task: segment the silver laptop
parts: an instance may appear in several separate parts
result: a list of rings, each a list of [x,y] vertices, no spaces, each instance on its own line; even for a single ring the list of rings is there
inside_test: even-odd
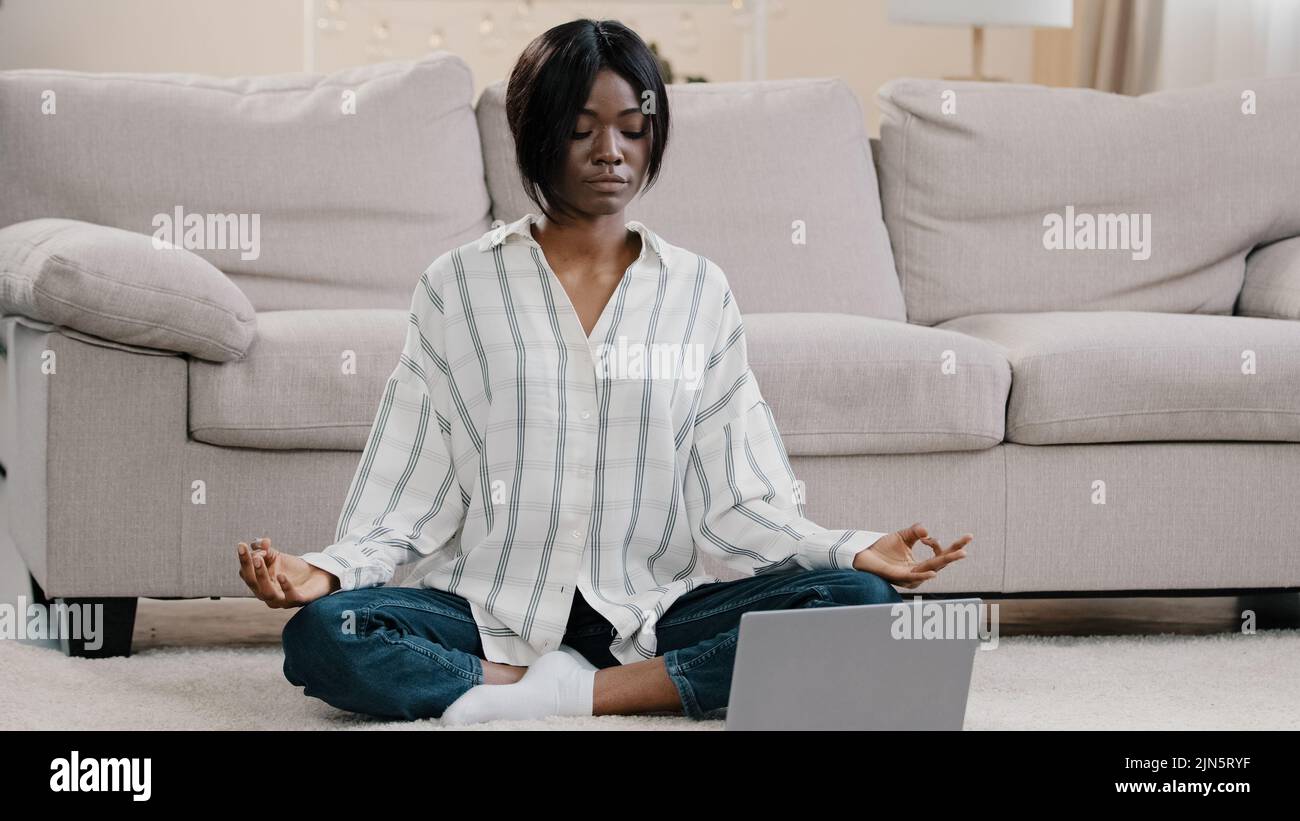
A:
[[[984,618],[981,598],[876,604],[746,612],[742,615],[725,726],[726,730],[960,730],[963,726],[975,650],[980,640],[977,623],[953,630],[948,638],[895,638],[894,622],[906,618],[911,622],[898,625],[901,636],[926,635],[921,631],[902,632],[903,626],[917,628],[928,613],[914,608],[929,606],[932,622],[935,605],[950,605],[954,625],[963,623],[960,615],[975,613]]]

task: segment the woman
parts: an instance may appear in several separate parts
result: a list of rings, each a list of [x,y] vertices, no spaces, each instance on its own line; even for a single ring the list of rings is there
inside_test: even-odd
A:
[[[435,717],[449,723],[561,715],[672,712],[698,719],[725,715],[739,619],[744,611],[901,601],[890,583],[913,588],[963,556],[968,533],[944,551],[919,523],[892,533],[825,529],[809,521],[774,420],[748,365],[740,311],[721,268],[708,259],[673,245],[624,213],[630,198],[656,180],[669,138],[669,105],[655,57],[636,34],[616,22],[581,19],[552,28],[524,50],[508,82],[507,113],[526,190],[539,209],[438,257],[423,274],[413,296],[404,350],[389,381],[340,517],[334,545],[299,557],[277,550],[265,538],[238,545],[242,579],[271,607],[304,607],[284,626],[285,674],[291,683],[341,709],[387,717]],[[428,563],[419,587],[386,587],[398,565],[417,559]],[[726,582],[699,569],[701,553],[750,575]],[[909,550],[919,541],[933,548],[934,557],[917,563]]]

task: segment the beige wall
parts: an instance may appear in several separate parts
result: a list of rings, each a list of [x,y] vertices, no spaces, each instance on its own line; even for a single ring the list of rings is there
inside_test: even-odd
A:
[[[41,67],[99,71],[163,71],[231,75],[298,71],[302,65],[301,0],[4,0],[0,8],[0,69]],[[872,134],[879,129],[874,97],[877,88],[891,77],[960,75],[969,71],[970,38],[968,29],[889,25],[885,0],[785,0],[785,10],[770,22],[768,77],[841,76],[859,94]],[[513,10],[513,2],[420,2],[416,0],[375,0],[366,14],[357,0],[343,0],[352,28],[338,38],[318,38],[321,70],[365,61],[364,44],[372,23],[385,15],[394,20],[392,46],[396,57],[420,52],[437,15],[443,15],[447,46],[472,65],[478,88],[504,77],[527,37],[523,31],[507,32],[496,51],[484,46],[477,30],[480,16],[489,9],[501,17]],[[741,38],[727,6],[692,6],[700,43],[693,52],[677,49],[681,4],[668,10],[646,3],[536,1],[537,14],[551,25],[574,14],[623,19],[646,38],[659,40],[677,72],[702,74],[716,81],[741,79]],[[986,73],[1019,81],[1031,81],[1034,71],[1033,32],[1022,28],[990,30],[986,42]]]
[[[971,53],[969,28],[890,25],[887,20],[886,0],[787,0],[786,18],[773,23],[769,62],[769,76],[841,76],[855,91],[862,102],[872,134],[878,133],[878,114],[875,103],[875,91],[887,80],[901,76],[938,77],[970,74]],[[985,43],[985,74],[1030,83],[1033,69],[1033,34],[1031,29],[995,29],[987,31]]]
[[[299,70],[302,59],[300,27],[302,5],[299,0],[5,0],[0,7],[0,68],[55,68],[94,71],[167,71],[227,75],[269,73]]]

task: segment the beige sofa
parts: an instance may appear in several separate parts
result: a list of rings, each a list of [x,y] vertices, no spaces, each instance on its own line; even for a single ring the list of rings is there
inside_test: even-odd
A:
[[[808,517],[826,526],[892,530],[920,520],[944,542],[973,532],[969,556],[918,593],[1000,595],[1281,590],[1300,588],[1300,512],[1300,166],[1290,144],[1300,120],[1300,78],[1258,82],[1258,114],[1241,113],[1238,87],[1124,97],[1087,91],[903,80],[881,89],[882,139],[869,141],[860,102],[840,79],[672,85],[673,134],[662,179],[628,210],[672,243],[707,255],[726,271],[745,317],[751,361],[806,492]],[[0,332],[0,528],[47,597],[107,601],[115,631],[99,653],[128,653],[136,597],[244,596],[233,545],[259,534],[296,553],[328,545],[383,388],[401,349],[411,289],[434,257],[530,210],[515,171],[500,82],[475,99],[467,66],[445,51],[413,63],[386,63],[325,75],[222,79],[183,75],[104,75],[40,70],[0,72]],[[260,248],[170,234],[181,249],[143,247],[171,215],[258,215]],[[396,583],[414,583],[419,565],[403,567]]]

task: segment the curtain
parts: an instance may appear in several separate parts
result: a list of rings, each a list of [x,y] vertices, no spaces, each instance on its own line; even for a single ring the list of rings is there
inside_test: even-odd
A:
[[[1300,3],[1295,0],[1175,0],[1165,5],[1154,85],[1159,88],[1185,87],[1238,79],[1300,72]]]
[[[1077,36],[1076,65],[1076,82],[1079,86],[1126,94],[1140,94],[1156,89],[1163,25],[1166,14],[1182,4],[1183,0],[1166,3],[1162,0],[1076,0],[1075,24]]]

